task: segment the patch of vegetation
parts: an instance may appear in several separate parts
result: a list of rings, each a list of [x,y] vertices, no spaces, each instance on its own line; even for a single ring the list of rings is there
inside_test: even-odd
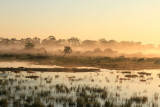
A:
[[[3,107],[8,107],[8,100],[6,99],[1,99],[0,102],[0,106]]]
[[[76,66],[74,67],[80,66],[84,66],[104,68],[109,69],[126,70],[135,70],[152,69],[158,69],[160,68],[160,64],[158,64],[159,58],[138,58],[134,58],[116,57],[97,57],[73,56],[64,56],[66,57],[60,56],[51,56],[36,54],[38,55],[28,54],[0,54],[0,59],[3,60],[12,60],[25,61],[31,61],[39,64],[48,65],[56,65],[70,67]]]

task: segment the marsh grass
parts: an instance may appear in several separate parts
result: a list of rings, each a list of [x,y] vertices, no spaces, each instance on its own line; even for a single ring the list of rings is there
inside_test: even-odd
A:
[[[61,73],[51,73],[55,75],[52,76],[48,74],[47,76],[47,72],[41,73],[34,73],[34,75],[26,72],[25,73],[23,72],[18,74],[13,72],[4,72],[8,75],[11,75],[6,78],[1,77],[0,82],[0,104],[1,104],[7,107],[12,105],[15,107],[54,107],[60,105],[64,107],[129,107],[134,106],[134,105],[139,107],[144,106],[147,104],[154,104],[156,105],[156,101],[159,101],[159,96],[156,92],[153,97],[155,99],[151,100],[155,102],[147,102],[149,101],[147,96],[133,95],[128,98],[124,98],[122,94],[120,94],[123,88],[121,84],[118,83],[119,80],[123,81],[124,80],[128,80],[123,82],[132,82],[133,79],[141,80],[139,76],[137,75],[143,75],[147,77],[153,75],[151,75],[146,72],[141,73],[137,72],[126,71],[122,73],[116,72],[108,72],[107,75],[103,74],[103,75],[99,72],[91,72],[90,74],[83,77],[79,77],[74,75],[74,73],[69,74],[65,75],[66,79],[64,83],[58,83],[55,81],[57,81],[63,78],[62,77]],[[99,81],[103,78],[105,82],[106,80],[106,84],[113,83],[114,83],[118,84],[115,89],[111,89],[113,88],[106,85],[104,86],[106,87],[100,87],[101,82]],[[36,76],[39,78],[35,79],[27,78],[25,77],[29,75],[30,76]],[[89,83],[92,83],[87,85],[83,82],[88,82],[92,80],[92,79],[95,80]],[[71,84],[65,84],[66,80],[67,82],[71,81],[73,83]],[[95,83],[96,82],[98,82],[98,85],[91,85]],[[110,75],[114,76],[114,80],[113,78],[107,76],[112,76]],[[126,75],[130,75],[125,78],[124,78]],[[142,78],[142,79],[147,80],[146,78]],[[146,80],[142,82],[146,83]],[[114,81],[117,80],[117,82]],[[136,74],[136,79],[135,77]]]

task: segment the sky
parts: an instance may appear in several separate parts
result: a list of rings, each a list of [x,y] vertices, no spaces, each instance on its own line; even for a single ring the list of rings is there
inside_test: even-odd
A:
[[[10,38],[14,37],[19,39],[29,37],[35,37],[45,38],[51,35],[55,36],[57,39],[62,38],[66,39],[72,37],[77,37],[83,40],[86,39],[97,40],[103,38],[107,40],[113,39],[119,41],[139,41],[145,44],[160,44],[160,0],[0,0],[0,37]]]

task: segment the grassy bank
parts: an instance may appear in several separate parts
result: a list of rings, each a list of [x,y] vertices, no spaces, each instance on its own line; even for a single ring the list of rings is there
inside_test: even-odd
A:
[[[68,56],[64,57],[60,56],[43,56],[39,55],[21,54],[17,55],[9,54],[3,54],[1,55],[0,56],[0,61],[4,61],[2,60],[9,61],[17,60],[20,61],[31,61],[37,63],[35,64],[51,65],[55,65],[69,67],[78,67],[82,66],[89,67],[94,67],[110,69],[123,70],[134,70],[151,69],[160,69],[160,58],[126,58],[122,56],[120,57],[110,58],[112,57],[90,57],[72,56]]]

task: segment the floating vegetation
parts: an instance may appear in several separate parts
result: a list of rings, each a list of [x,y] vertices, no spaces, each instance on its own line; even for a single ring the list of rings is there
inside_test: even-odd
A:
[[[124,76],[130,78],[134,78],[138,77],[138,75],[132,74],[128,75],[126,75]]]
[[[146,82],[146,80],[144,79],[140,79],[141,82]]]
[[[120,80],[130,80],[130,78],[120,78]]]
[[[26,76],[26,78],[33,78],[34,79],[39,78],[39,76],[35,76],[31,75],[33,76]]]
[[[127,74],[131,74],[133,72],[129,71],[124,71],[120,73]]]
[[[152,73],[142,72],[138,72],[138,74],[143,75],[150,76],[151,74]]]

